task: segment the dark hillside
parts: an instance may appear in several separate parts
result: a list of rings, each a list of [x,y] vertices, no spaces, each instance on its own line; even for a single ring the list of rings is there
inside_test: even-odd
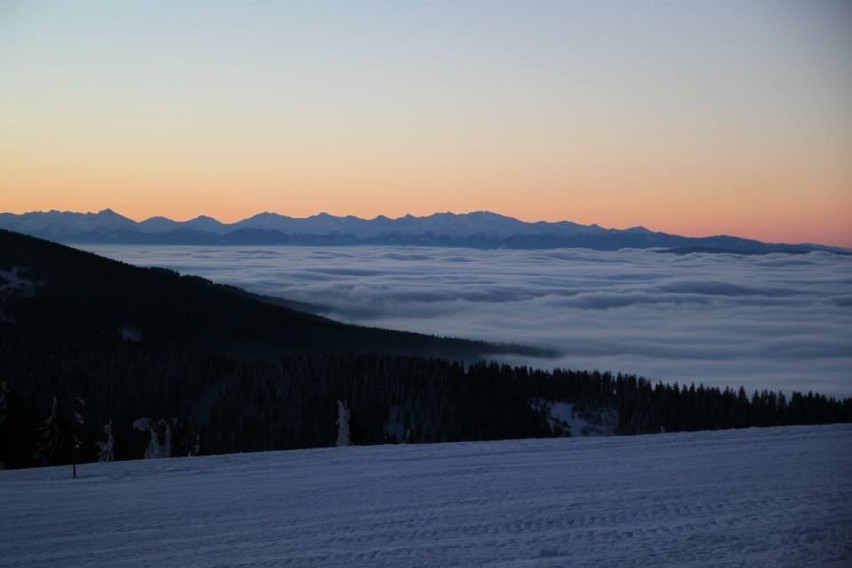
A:
[[[281,304],[197,277],[183,276],[167,269],[140,268],[35,238],[0,230],[0,287],[9,276],[25,281],[28,292],[7,290],[4,305],[6,331],[21,335],[67,341],[107,343],[129,339],[152,345],[168,345],[172,348],[182,347],[252,359],[275,359],[282,354],[303,353],[360,353],[477,358],[488,353],[526,350],[516,346],[497,346],[475,341],[451,339],[348,325],[291,309]]]

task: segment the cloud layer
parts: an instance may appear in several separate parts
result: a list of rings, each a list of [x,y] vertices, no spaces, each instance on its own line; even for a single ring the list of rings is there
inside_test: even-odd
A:
[[[601,252],[579,249],[544,251],[491,251],[433,248],[179,247],[91,246],[89,250],[139,265],[162,266],[317,306],[324,314],[348,322],[439,334],[553,347],[563,355],[553,360],[512,359],[516,363],[633,372],[658,380],[792,390],[813,390],[840,396],[852,396],[852,259],[829,254],[744,256],[703,254],[675,255],[636,250]]]

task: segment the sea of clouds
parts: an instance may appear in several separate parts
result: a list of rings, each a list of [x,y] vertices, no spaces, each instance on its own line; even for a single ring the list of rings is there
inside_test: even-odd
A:
[[[677,255],[645,250],[606,252],[576,249],[522,251],[389,247],[350,247],[328,248],[287,247],[89,246],[87,250],[138,265],[167,267],[246,288],[251,291],[302,302],[326,316],[348,322],[436,334],[533,345],[555,349],[561,355],[551,359],[511,358],[506,361],[537,366],[621,371],[640,374],[655,381],[698,383],[754,389],[812,390],[836,396],[852,396],[852,258],[827,253],[754,255],[697,254]]]

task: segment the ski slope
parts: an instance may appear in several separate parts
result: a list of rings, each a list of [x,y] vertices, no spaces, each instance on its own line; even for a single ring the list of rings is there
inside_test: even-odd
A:
[[[602,566],[615,567],[852,566],[852,426],[843,425],[601,438],[537,440],[409,446],[356,447],[83,465],[78,480],[70,480],[70,467],[0,472],[0,567],[104,567],[443,566]]]

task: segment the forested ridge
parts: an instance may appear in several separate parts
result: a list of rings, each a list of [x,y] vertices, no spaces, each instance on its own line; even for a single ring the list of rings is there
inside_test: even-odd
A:
[[[277,362],[261,361],[249,362],[188,351],[153,349],[134,343],[118,343],[102,350],[79,345],[56,349],[51,345],[22,345],[4,336],[0,351],[0,365],[5,381],[2,458],[8,468],[69,462],[72,429],[81,441],[79,460],[92,461],[100,456],[98,443],[106,441],[104,426],[112,423],[113,459],[143,458],[151,445],[151,432],[132,427],[141,418],[149,419],[160,446],[168,443],[168,455],[208,454],[331,446],[337,439],[337,401],[344,401],[350,409],[351,442],[355,444],[449,442],[568,435],[567,431],[553,429],[543,411],[536,411],[530,400],[572,402],[585,412],[610,411],[617,414],[617,433],[628,434],[852,421],[852,398],[839,401],[816,394],[761,392],[651,383],[633,375],[561,370],[547,371],[481,362],[469,365],[440,359],[357,355],[288,355]],[[46,459],[38,453],[46,442],[44,425],[51,412],[53,396],[58,402],[56,451]],[[83,424],[74,424],[73,412],[83,413]]]
[[[548,405],[570,403],[587,418],[614,417],[613,433],[626,434],[852,421],[852,399],[835,400],[818,394],[759,392],[680,385],[653,384],[636,376],[583,371],[545,371],[480,361],[489,352],[519,348],[348,326],[265,302],[235,289],[157,269],[141,269],[29,237],[0,231],[0,459],[6,468],[68,463],[77,444],[77,460],[126,459],[329,446],[340,442],[340,408],[346,408],[348,444],[424,443],[556,436],[578,434],[553,422]]]

